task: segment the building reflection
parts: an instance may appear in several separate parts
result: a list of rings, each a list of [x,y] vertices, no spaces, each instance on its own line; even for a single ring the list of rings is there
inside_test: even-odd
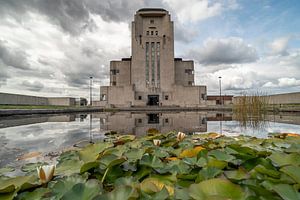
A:
[[[128,134],[133,134],[138,136],[146,134],[150,130],[155,129],[162,133],[165,133],[173,130],[180,131],[187,133],[202,132],[207,132],[207,121],[211,121],[232,120],[231,113],[224,113],[200,112],[174,112],[152,113],[139,113],[120,112],[116,113],[109,113],[93,114],[93,117],[100,117],[100,129],[105,132],[110,131],[115,131],[119,133]]]

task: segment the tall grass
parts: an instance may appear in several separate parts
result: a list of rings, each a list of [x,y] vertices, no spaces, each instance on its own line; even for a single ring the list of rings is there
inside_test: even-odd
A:
[[[236,97],[233,109],[235,117],[240,123],[241,126],[245,127],[250,126],[253,128],[258,128],[258,129],[265,125],[265,120],[269,102],[268,96],[267,96],[261,92],[257,92],[250,94],[249,94],[245,92],[240,95],[242,96]]]

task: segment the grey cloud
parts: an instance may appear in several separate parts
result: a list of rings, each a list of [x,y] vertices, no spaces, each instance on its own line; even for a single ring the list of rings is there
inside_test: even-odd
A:
[[[20,1],[16,0],[12,0],[8,1],[0,1],[0,15],[5,16],[9,16],[13,17],[19,21],[22,21],[22,17],[19,17],[26,14],[30,11],[33,12],[37,12],[46,16],[55,24],[59,25],[63,30],[74,36],[78,35],[85,30],[93,31],[96,27],[96,25],[93,21],[90,16],[91,12],[93,14],[99,15],[106,21],[118,21],[116,22],[132,20],[133,16],[133,13],[138,9],[147,5],[146,0],[132,0],[128,1],[124,0],[58,0],[24,0]]]
[[[212,65],[226,64],[243,63],[248,63],[256,61],[258,57],[256,49],[246,44],[242,39],[238,38],[230,37],[232,38],[220,39],[209,39],[205,41],[203,47],[199,49],[192,50],[188,53],[196,58],[201,64]]]
[[[28,56],[25,52],[18,49],[12,49],[8,47],[6,42],[0,40],[0,62],[2,61],[3,64],[7,66],[11,66],[20,69],[29,69],[30,67],[30,66],[27,60],[27,56]]]
[[[194,30],[184,26],[178,23],[175,23],[175,30],[174,32],[175,36],[174,36],[176,41],[179,41],[187,43],[191,42],[198,34],[197,31]]]
[[[40,91],[44,88],[44,84],[43,84],[39,81],[30,82],[26,80],[22,82],[22,86],[31,91]]]
[[[2,69],[1,65],[0,67],[0,72],[1,70],[0,77],[0,88],[1,86],[1,85],[5,85],[8,78],[10,78],[10,77],[6,71],[3,70],[5,69]]]

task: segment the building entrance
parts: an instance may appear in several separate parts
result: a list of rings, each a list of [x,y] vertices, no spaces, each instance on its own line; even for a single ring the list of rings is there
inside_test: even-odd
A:
[[[148,95],[148,104],[146,105],[153,106],[158,106],[159,104],[159,95]]]

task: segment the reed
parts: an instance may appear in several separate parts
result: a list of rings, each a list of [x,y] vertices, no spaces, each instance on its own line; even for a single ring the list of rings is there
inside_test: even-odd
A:
[[[240,125],[244,127],[249,126],[253,128],[262,128],[265,124],[266,119],[265,121],[267,110],[269,105],[268,96],[261,92],[255,92],[250,94],[246,92],[243,92],[241,96],[237,97],[236,98],[233,108],[234,114],[236,118],[240,123]]]

